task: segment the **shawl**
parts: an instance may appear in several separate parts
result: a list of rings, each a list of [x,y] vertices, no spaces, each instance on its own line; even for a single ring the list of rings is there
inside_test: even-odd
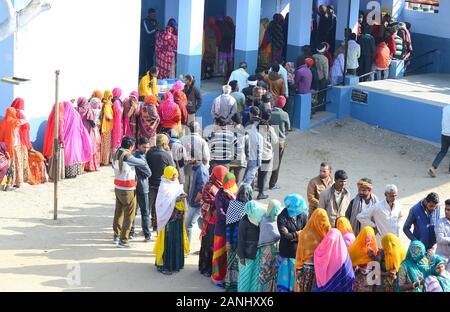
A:
[[[248,217],[249,221],[254,225],[258,227],[261,222],[266,212],[266,209],[261,206],[254,201],[252,201],[254,200],[247,202],[244,209],[245,209],[245,213]]]
[[[89,104],[87,99],[83,97],[80,97],[77,102],[78,107],[76,109],[80,115],[84,126],[88,131],[90,133],[93,128],[95,123],[95,119],[93,110],[91,106]]]
[[[234,174],[230,173],[229,173],[224,177],[223,184],[223,189],[225,194],[231,199],[236,199],[236,196],[238,192],[238,190],[236,182],[236,178]]]
[[[150,97],[146,97],[145,103],[141,106],[140,110],[139,123],[139,129],[141,132],[141,136],[148,137],[146,138],[151,138],[155,136],[158,127],[160,122],[160,118],[155,103],[150,103]],[[156,103],[156,97],[152,96],[154,97]]]
[[[336,220],[336,228],[340,231],[342,235],[347,248],[351,246],[352,245],[356,238],[353,232],[353,230],[349,220],[345,217],[341,217]]]
[[[11,105],[11,107],[15,108],[17,113],[17,118],[21,120],[22,124],[19,129],[19,133],[20,137],[21,145],[25,145],[28,149],[32,148],[32,146],[30,140],[30,125],[25,116],[23,113],[24,109],[24,100],[21,98],[16,98]]]
[[[253,191],[250,185],[244,183],[239,189],[236,200],[232,200],[229,205],[226,216],[226,223],[227,225],[235,223],[241,220],[245,214],[244,207],[246,203],[252,199],[252,195]]]
[[[6,143],[8,152],[11,158],[14,159],[15,136],[15,132],[20,122],[19,118],[17,116],[17,112],[15,108],[11,107],[6,110],[5,116],[0,124],[0,142]]]
[[[430,275],[435,277],[438,281],[441,287],[443,292],[450,292],[450,278],[448,277],[448,273],[447,275],[443,275],[436,273],[436,268],[441,264],[447,265],[445,264],[447,263],[441,256],[438,255],[434,256],[432,264],[430,265],[430,269],[429,271]]]
[[[46,158],[49,159],[53,157],[54,133],[55,122],[54,117],[55,109],[55,105],[54,105],[48,119],[44,140],[43,153]],[[64,126],[65,106],[61,101],[59,104],[59,127],[58,138],[59,144],[64,144]]]
[[[407,251],[402,244],[399,238],[393,234],[389,233],[383,237],[381,242],[383,251],[384,251],[386,272],[389,272],[395,270],[395,272],[398,272],[401,264],[404,260],[406,256]]]
[[[410,243],[405,260],[401,264],[406,270],[407,274],[409,278],[412,283],[419,282],[419,280],[426,279],[429,271],[429,267],[425,260],[426,249],[423,243],[419,241],[415,240]],[[397,284],[398,287],[398,281]]]
[[[313,263],[312,258],[315,250],[324,237],[325,237],[331,228],[331,225],[327,213],[324,209],[319,208],[314,211],[309,220],[304,228],[300,233],[298,237],[298,243],[295,268],[296,270],[301,267],[306,263]]]
[[[173,166],[169,166],[165,168],[163,177],[161,179],[161,183],[159,187],[155,206],[157,215],[158,216],[157,223],[158,232],[162,231],[169,221],[175,208],[177,204],[177,199],[180,195],[184,193],[183,188],[178,179],[174,181],[171,180],[174,175],[178,175],[178,171]]]
[[[287,196],[284,200],[284,203],[288,212],[291,218],[292,217],[296,217],[302,214],[307,212],[307,208],[305,200],[299,195],[295,194],[292,194]]]
[[[357,216],[361,213],[364,199],[358,195],[354,198],[353,202],[350,219],[350,222],[352,226],[353,230],[356,235],[359,234],[359,233],[361,229],[361,225],[359,221],[357,220]],[[373,205],[379,201],[377,197],[373,194],[371,194],[369,205],[373,206]]]
[[[347,248],[343,239],[340,231],[336,229],[331,229],[315,250],[314,255],[314,268],[317,285],[317,290],[321,292],[348,292],[352,290],[352,286],[355,278]]]
[[[169,129],[175,128],[181,120],[181,112],[178,106],[174,101],[173,95],[168,91],[164,96],[165,99],[158,108],[158,112],[160,116],[161,120],[161,127]]]
[[[375,234],[373,228],[368,226],[363,228],[356,238],[354,242],[349,248],[349,253],[352,261],[353,267],[360,265],[366,265],[373,260],[368,254],[368,251],[371,250],[375,256],[378,254],[378,248]]]
[[[183,125],[187,125],[188,119],[188,114],[187,109],[188,101],[185,93],[181,90],[176,90],[173,94],[174,98],[174,102],[179,106],[181,114],[181,121]]]
[[[98,90],[97,90],[93,92],[92,96],[94,99],[94,97],[98,99],[98,100],[102,100],[103,98],[103,92]]]
[[[258,247],[273,244],[279,241],[281,236],[279,230],[277,222],[277,216],[281,213],[282,209],[281,203],[276,200],[270,200],[267,210],[261,222],[260,227],[260,235],[258,245]]]
[[[89,134],[83,124],[81,117],[73,107],[70,102],[64,102],[64,161],[66,166],[70,166],[85,163],[90,161],[92,154],[91,139]]]

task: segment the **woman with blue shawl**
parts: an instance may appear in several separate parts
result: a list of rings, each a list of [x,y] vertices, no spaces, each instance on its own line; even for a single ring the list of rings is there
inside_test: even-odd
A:
[[[260,230],[260,224],[266,211],[266,209],[260,206],[254,201],[249,201],[245,206],[245,215],[242,219],[239,225],[238,244],[238,250],[237,252],[240,260],[239,267],[238,288],[238,292],[258,292],[259,264],[257,257],[257,253]]]
[[[307,210],[308,210],[305,200],[299,195],[295,194],[291,194],[284,199],[285,209],[280,214],[277,220],[278,229],[280,233],[280,239],[278,263],[279,264],[277,288],[278,292],[294,292],[295,283],[294,268],[296,260],[296,255],[298,243],[298,237],[300,232],[305,226],[308,220]]]
[[[429,274],[430,274],[425,281],[425,288],[426,292],[450,292],[450,273],[446,269],[446,261],[440,256],[436,255],[434,258],[432,263],[430,267]]]
[[[399,270],[397,277],[396,292],[425,292],[424,284],[429,272],[429,267],[428,262],[426,258],[426,249],[424,245],[421,241],[413,240],[410,245],[407,252],[406,259],[402,263]]]

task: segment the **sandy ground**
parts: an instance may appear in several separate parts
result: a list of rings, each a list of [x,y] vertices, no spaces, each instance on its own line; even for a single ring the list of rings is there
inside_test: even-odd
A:
[[[153,243],[143,243],[141,237],[132,243],[132,249],[117,249],[111,242],[112,232],[111,228],[114,205],[114,197],[112,183],[113,177],[111,168],[103,168],[100,173],[86,174],[76,179],[64,181],[60,188],[60,221],[53,222],[53,184],[48,184],[35,187],[27,186],[16,192],[0,193],[0,291],[182,291],[186,292],[209,291],[221,291],[211,285],[209,280],[197,272],[198,256],[189,256],[184,271],[172,276],[163,276],[156,271],[152,251]],[[437,191],[443,200],[450,197],[450,176],[446,171],[450,159],[445,159],[436,179],[429,178],[426,172],[438,150],[438,146],[405,137],[349,119],[344,122],[325,125],[306,133],[292,133],[289,137],[287,152],[282,168],[280,185],[282,189],[268,194],[280,200],[287,194],[295,192],[305,196],[308,180],[317,175],[320,162],[331,161],[335,169],[345,169],[349,175],[349,186],[351,193],[355,195],[357,179],[364,177],[372,178],[375,184],[375,194],[382,196],[385,183],[394,183],[398,185],[400,198],[406,211],[429,191]],[[71,284],[78,269],[80,273],[79,284]],[[199,241],[194,239],[192,251],[199,250]]]

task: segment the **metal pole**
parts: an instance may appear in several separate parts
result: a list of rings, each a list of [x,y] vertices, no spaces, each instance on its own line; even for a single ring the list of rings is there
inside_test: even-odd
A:
[[[53,158],[55,171],[54,172],[54,220],[56,221],[58,218],[58,192],[59,170],[60,172],[59,163],[59,156],[60,152],[59,139],[59,78],[60,72],[58,69],[55,73],[56,77],[55,84],[55,99],[54,122],[55,120],[54,135]]]
[[[345,40],[345,46],[346,44],[345,53],[344,67],[343,80],[343,84],[345,87],[346,83],[346,79],[347,73],[346,75],[347,70],[347,66],[348,50],[349,47],[348,46],[349,37],[347,34],[347,29],[351,28],[350,27],[350,21],[351,9],[351,5],[352,1],[350,0],[348,0],[348,11],[347,22],[347,26],[344,32]]]

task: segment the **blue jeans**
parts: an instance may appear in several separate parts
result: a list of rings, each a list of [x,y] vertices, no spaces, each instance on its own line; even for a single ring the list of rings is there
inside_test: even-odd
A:
[[[249,160],[247,166],[247,168],[243,182],[243,183],[247,184],[252,185],[258,171],[259,167],[256,160]]]
[[[150,238],[151,236],[150,225],[150,213],[149,198],[148,194],[137,194],[137,200],[138,206],[137,204],[136,215],[138,212],[140,208],[141,213],[141,217],[142,229],[143,233],[146,238]],[[135,234],[135,221],[133,221],[131,232],[131,233]]]
[[[186,225],[186,229],[189,241],[190,242],[191,242],[192,234],[192,230],[195,223],[197,223],[201,231],[203,228],[203,223],[201,218],[201,208],[199,208],[191,207],[186,213],[185,221]]]

